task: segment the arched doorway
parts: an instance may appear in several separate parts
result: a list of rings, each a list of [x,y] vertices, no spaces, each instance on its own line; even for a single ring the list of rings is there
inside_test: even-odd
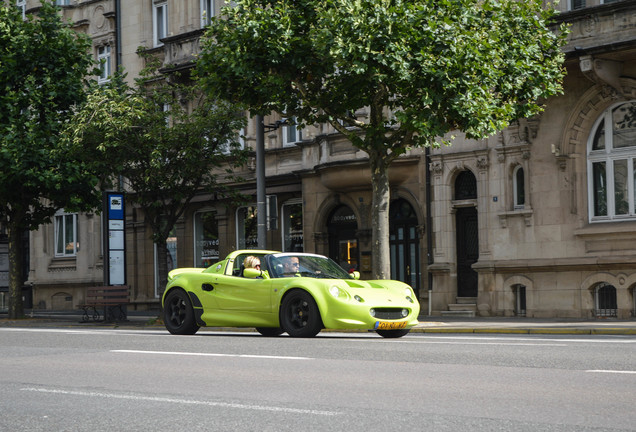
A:
[[[359,254],[358,241],[356,233],[358,228],[357,219],[351,208],[345,205],[339,205],[331,214],[328,220],[329,248],[329,257],[335,261],[344,269],[348,271],[355,270],[359,270]]]
[[[477,199],[477,185],[475,176],[469,171],[463,171],[456,177],[454,200],[463,206],[457,207],[455,216],[456,226],[457,292],[457,297],[477,297],[478,291],[478,274],[471,266],[478,261],[479,255],[478,228],[478,214],[475,205],[470,205],[471,201]]]
[[[417,228],[418,220],[415,211],[408,201],[401,198],[391,202],[389,215],[390,221],[390,243],[391,265],[391,279],[399,280],[408,284],[414,289],[417,296],[419,297],[420,278],[419,239]]]

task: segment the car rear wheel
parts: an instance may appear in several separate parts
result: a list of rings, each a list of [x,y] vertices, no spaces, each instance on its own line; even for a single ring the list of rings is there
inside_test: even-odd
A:
[[[408,329],[402,329],[398,330],[376,330],[377,334],[385,338],[399,338],[408,334],[410,330]]]
[[[280,311],[280,322],[283,330],[293,337],[312,337],[319,333],[323,326],[318,307],[315,301],[311,295],[305,291],[301,290],[294,290],[287,294],[282,303]]]
[[[192,335],[196,333],[200,327],[196,323],[191,302],[186,292],[180,289],[173,289],[166,297],[163,314],[164,316],[164,325],[171,334],[182,335]]]
[[[284,331],[280,328],[271,328],[257,327],[256,330],[262,335],[268,337],[275,337],[281,335]]]

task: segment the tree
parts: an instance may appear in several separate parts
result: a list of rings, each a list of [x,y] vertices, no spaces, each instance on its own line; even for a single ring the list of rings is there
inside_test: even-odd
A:
[[[214,19],[206,33],[198,63],[198,72],[209,90],[229,100],[244,102],[253,114],[267,114],[273,111],[296,117],[301,124],[328,122],[360,149],[368,153],[372,179],[372,255],[375,278],[390,276],[388,208],[390,195],[387,168],[410,147],[439,145],[439,138],[456,129],[470,138],[484,138],[504,128],[513,120],[534,115],[542,111],[538,101],[561,92],[563,55],[561,51],[567,32],[565,28],[552,30],[548,27],[555,12],[551,7],[543,9],[541,0],[235,0],[233,7],[224,8],[223,18]],[[355,112],[368,108],[368,119],[355,118]]]
[[[116,175],[121,179],[123,190],[129,191],[128,198],[142,208],[147,222],[152,229],[152,238],[157,247],[158,259],[159,286],[164,288],[167,281],[167,240],[174,226],[196,194],[204,192],[215,192],[221,196],[232,194],[226,184],[232,177],[232,169],[244,164],[247,154],[238,144],[239,131],[245,124],[245,114],[235,106],[206,97],[188,77],[178,72],[167,75],[160,73],[160,60],[139,51],[148,65],[131,87],[118,72],[107,85],[94,86],[89,90],[86,102],[77,111],[67,130],[68,138],[76,149],[88,150],[95,156],[92,163],[98,165],[102,161],[103,182],[107,183]]]
[[[60,141],[59,134],[75,103],[82,99],[86,76],[92,73],[93,64],[89,49],[91,45],[87,37],[77,33],[61,20],[58,9],[49,1],[44,1],[36,16],[23,17],[17,7],[0,2],[0,138],[0,223],[7,228],[9,241],[9,318],[23,317],[22,290],[23,281],[22,266],[22,234],[50,221],[59,208],[86,209],[99,205],[99,197],[95,192],[95,179],[82,163],[71,157],[64,143]]]

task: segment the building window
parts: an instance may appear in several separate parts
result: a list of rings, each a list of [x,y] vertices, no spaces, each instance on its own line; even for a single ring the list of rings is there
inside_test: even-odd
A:
[[[586,0],[570,0],[569,3],[569,10],[575,10],[584,8],[586,5]]]
[[[245,131],[242,127],[235,136],[234,140],[229,140],[224,143],[219,143],[218,147],[218,151],[224,154],[230,154],[233,149],[242,150],[246,149],[245,135]],[[210,143],[209,138],[207,135],[205,138],[207,143]],[[231,143],[235,143],[239,146],[233,147]],[[214,151],[212,148],[210,151]]]
[[[56,5],[61,6],[66,6],[70,5],[70,0],[56,0]]]
[[[214,0],[200,0],[201,20],[201,26],[202,28],[210,25],[212,17],[215,15],[214,4]]]
[[[303,215],[302,200],[290,200],[282,205],[282,220],[283,252],[303,252],[304,248],[303,229]]]
[[[517,166],[513,171],[513,191],[514,209],[524,209],[525,203],[525,183],[524,170],[521,166]]]
[[[600,283],[595,287],[594,292],[595,316],[600,317],[617,317],[617,303],[616,288],[612,285],[605,283]]]
[[[218,224],[215,212],[210,211],[195,212],[194,219],[194,236],[195,240],[194,249],[194,266],[206,268],[219,260],[219,249]]]
[[[55,256],[62,257],[76,256],[77,252],[79,249],[79,242],[77,236],[77,213],[65,213],[62,209],[56,213],[54,220],[55,230]]]
[[[111,50],[110,46],[106,45],[98,48],[98,61],[100,70],[100,74],[98,80],[99,84],[107,82],[110,78],[111,74]]]
[[[514,292],[515,302],[515,306],[514,310],[515,316],[519,316],[524,317],[526,316],[526,286],[519,284],[512,286]]]
[[[164,44],[160,41],[167,36],[167,2],[158,2],[153,4],[153,39],[154,47],[158,47]]]
[[[606,110],[598,121],[588,142],[588,183],[589,215],[591,222],[620,220],[636,220],[635,204],[636,200],[636,100],[612,106]]]
[[[178,245],[176,233],[176,230],[173,228],[166,240],[166,259],[167,273],[176,268],[177,264],[177,255]],[[154,247],[154,263],[155,285],[155,297],[160,297],[165,289],[165,286],[160,286],[159,275],[159,256],[157,244],[155,242]]]
[[[26,17],[26,0],[16,0],[16,6],[21,10],[23,19],[27,18]]]
[[[460,172],[455,181],[455,186],[454,199],[458,200],[477,199],[477,182],[475,177],[469,170]]]
[[[290,146],[294,145],[302,140],[302,129],[298,129],[296,124],[296,119],[297,118],[293,117],[288,120],[289,125],[283,127],[283,146]]]
[[[236,215],[237,237],[237,249],[254,249],[258,247],[257,218],[257,210],[256,206],[250,206],[246,207],[242,207],[238,209]]]

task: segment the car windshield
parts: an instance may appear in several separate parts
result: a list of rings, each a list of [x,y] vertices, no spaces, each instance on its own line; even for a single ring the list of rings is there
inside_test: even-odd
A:
[[[304,254],[276,254],[267,256],[268,266],[270,270],[270,276],[274,278],[291,277],[305,277],[335,279],[350,279],[349,274],[329,258],[320,255]]]

